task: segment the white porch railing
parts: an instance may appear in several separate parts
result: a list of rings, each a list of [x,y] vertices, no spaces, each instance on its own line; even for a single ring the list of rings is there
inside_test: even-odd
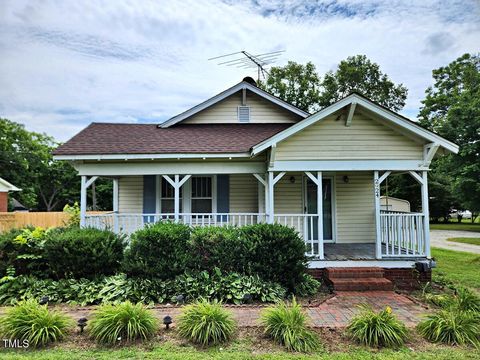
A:
[[[382,247],[382,258],[395,257],[422,257],[426,255],[425,232],[424,233],[425,217],[423,213],[408,213],[388,211],[381,211],[380,218],[381,239]]]

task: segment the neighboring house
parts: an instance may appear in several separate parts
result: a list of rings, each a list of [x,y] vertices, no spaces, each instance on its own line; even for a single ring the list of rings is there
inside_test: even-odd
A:
[[[7,212],[8,210],[8,193],[14,191],[21,191],[21,190],[4,179],[0,178],[0,212]]]
[[[380,198],[380,202],[381,210],[384,210],[398,212],[402,212],[409,213],[410,211],[410,202],[406,200],[388,196],[381,196]]]
[[[93,123],[55,150],[54,159],[71,161],[81,177],[81,222],[83,226],[110,227],[116,231],[130,233],[150,222],[169,219],[198,226],[274,222],[295,227],[307,244],[308,254],[313,256],[310,266],[314,268],[375,265],[387,268],[412,267],[418,260],[430,258],[427,171],[434,156],[445,153],[458,153],[458,146],[360,95],[354,93],[314,114],[309,114],[260,89],[249,78],[161,124],[129,124]],[[391,173],[408,173],[421,184],[422,213],[391,213],[380,209],[380,185]],[[99,177],[112,178],[114,183],[113,214],[86,215],[86,190]]]

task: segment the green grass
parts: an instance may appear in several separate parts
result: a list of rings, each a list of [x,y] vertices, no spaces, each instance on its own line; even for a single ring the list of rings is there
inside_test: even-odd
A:
[[[452,283],[457,287],[461,286],[474,289],[480,292],[480,255],[471,253],[454,251],[450,250],[436,248],[432,248],[432,256],[437,260],[437,268],[433,269],[433,281],[445,281]]]
[[[216,347],[200,350],[190,346],[182,346],[164,343],[150,348],[142,348],[130,347],[119,349],[95,349],[91,350],[71,349],[51,349],[39,351],[0,351],[0,358],[10,360],[30,359],[41,360],[60,360],[93,359],[103,360],[118,359],[162,359],[183,360],[206,359],[220,360],[227,359],[238,360],[255,359],[278,360],[302,359],[307,360],[348,360],[352,359],[361,360],[375,359],[380,360],[405,360],[409,359],[428,360],[446,360],[479,359],[480,351],[459,347],[442,347],[426,350],[413,350],[406,348],[399,350],[379,350],[371,351],[364,349],[356,349],[343,352],[307,354],[299,355],[282,351],[275,351],[268,354],[260,354],[256,352],[262,349],[246,348],[226,348]]]
[[[480,223],[473,223],[475,224],[469,223],[442,223],[440,224],[430,224],[430,229],[433,230],[458,230],[476,232],[480,232]]]
[[[480,238],[449,238],[446,240],[454,242],[471,244],[476,245],[480,245]]]

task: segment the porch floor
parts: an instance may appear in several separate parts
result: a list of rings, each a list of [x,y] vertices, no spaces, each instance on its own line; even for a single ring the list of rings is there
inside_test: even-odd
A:
[[[356,260],[375,260],[375,243],[343,243],[339,244],[335,243],[324,243],[324,256],[325,260],[329,261]],[[382,244],[382,253],[386,252],[385,245],[386,244]],[[406,255],[406,249],[401,248],[401,253]],[[395,249],[395,253],[399,250]],[[391,257],[388,259],[396,259]],[[420,255],[418,258],[421,259]]]

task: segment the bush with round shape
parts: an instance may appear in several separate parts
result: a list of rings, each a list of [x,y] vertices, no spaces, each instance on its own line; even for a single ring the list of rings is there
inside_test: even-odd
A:
[[[179,318],[178,325],[178,331],[179,335],[188,340],[203,346],[214,345],[224,342],[230,339],[235,331],[236,325],[231,313],[224,309],[220,302],[210,302],[203,300],[186,306]]]
[[[280,302],[274,306],[264,310],[261,316],[261,322],[265,329],[265,333],[278,343],[284,346],[290,351],[305,352],[311,352],[320,349],[321,345],[317,336],[314,332],[308,329],[306,325],[307,318],[300,305],[296,301],[294,297],[291,303],[284,302]]]
[[[127,301],[116,305],[110,304],[105,304],[101,305],[93,312],[93,316],[88,325],[89,333],[92,338],[98,342],[107,345],[114,345],[122,342],[129,343],[138,340],[144,340],[149,338],[154,335],[158,328],[158,320],[153,313],[140,303],[136,304]]]
[[[295,295],[302,297],[307,297],[315,295],[318,291],[321,285],[321,283],[310,275],[305,273],[306,274],[303,274],[301,282],[295,287],[294,291]]]
[[[159,222],[154,224],[148,225],[144,228],[137,231],[131,235],[131,242],[125,253],[124,268],[127,275],[151,278],[168,279],[172,279],[176,276],[182,274],[185,270],[189,262],[190,256],[187,245],[190,235],[190,229],[187,225],[170,222]]]
[[[417,329],[424,338],[432,342],[453,345],[472,345],[476,347],[480,347],[480,314],[470,311],[460,311],[453,308],[441,310],[433,314],[428,315],[425,320],[418,324]]]
[[[79,228],[72,227],[68,228],[59,228],[51,231],[45,244],[45,256],[48,261],[49,271],[54,278],[93,278],[99,275],[107,275],[114,274],[120,269],[123,257],[124,245],[124,238],[107,230],[101,230],[93,228]]]
[[[407,329],[404,324],[393,315],[390,306],[376,313],[372,308],[366,306],[362,306],[362,311],[352,319],[347,327],[347,334],[353,339],[364,345],[372,347],[399,347],[404,344],[408,334]]]
[[[308,267],[308,259],[305,254],[306,247],[304,242],[294,228],[277,224],[265,224],[260,224],[250,225],[239,228],[240,237],[245,243],[248,250],[249,268],[251,273],[259,275],[263,279],[279,283],[292,292],[303,280],[303,274],[305,274]]]
[[[11,308],[7,309],[5,314],[0,320],[0,333],[4,338],[14,340],[19,340],[20,342],[27,341],[29,346],[36,347],[44,346],[50,343],[61,340],[66,334],[71,325],[71,319],[59,312],[48,309],[46,305],[39,305],[38,302],[32,299],[19,303]]]

